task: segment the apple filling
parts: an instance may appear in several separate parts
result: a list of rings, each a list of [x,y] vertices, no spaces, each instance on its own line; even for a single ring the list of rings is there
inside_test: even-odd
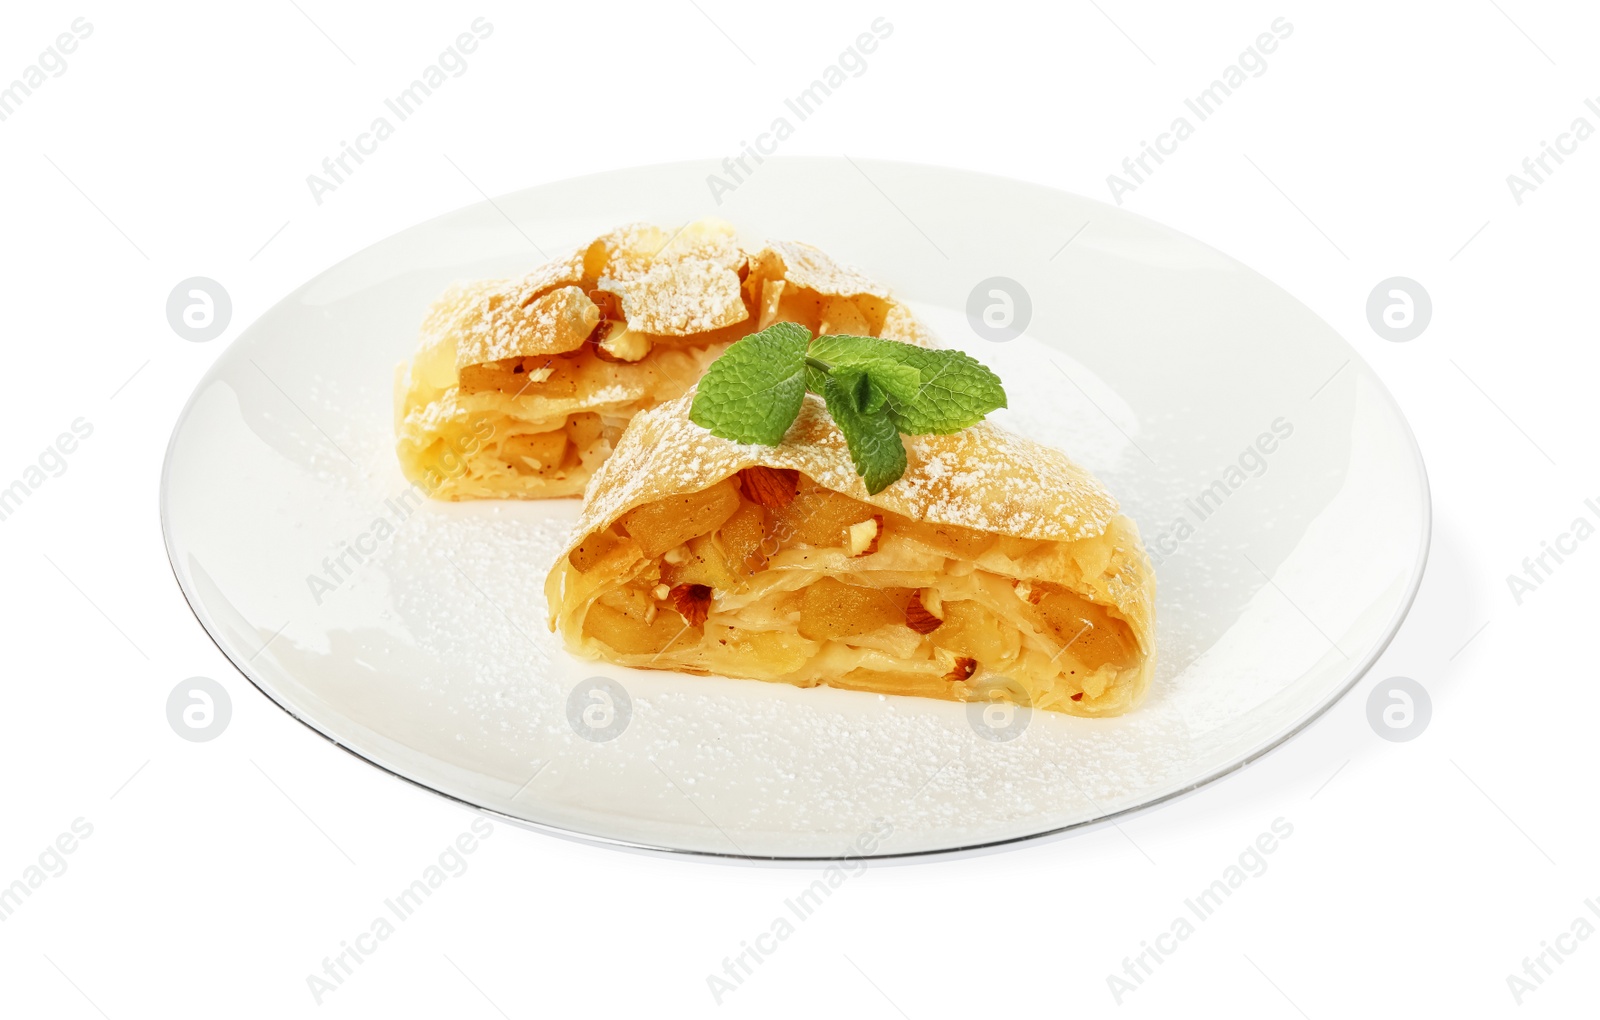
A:
[[[656,338],[634,333],[616,322],[613,332],[636,351],[649,344],[635,361],[608,356],[598,341],[562,354],[518,357],[461,367],[455,386],[442,390],[399,425],[402,448],[434,496],[452,499],[523,495],[529,481],[538,481],[544,494],[576,494],[610,454],[633,414],[686,391],[731,341],[731,337]]]
[[[1131,683],[1142,659],[1132,630],[1114,609],[1029,573],[1029,564],[1065,554],[1088,562],[1083,577],[1104,569],[1115,534],[1070,544],[1032,540],[907,518],[832,491],[795,472],[755,466],[703,490],[638,506],[605,530],[590,534],[569,554],[569,564],[596,593],[581,622],[583,638],[603,644],[612,659],[630,665],[960,700],[992,699],[998,693],[1024,703],[1088,714],[1121,683]]]

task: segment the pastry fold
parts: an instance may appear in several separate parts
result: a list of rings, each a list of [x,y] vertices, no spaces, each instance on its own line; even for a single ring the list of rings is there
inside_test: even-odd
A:
[[[520,278],[456,284],[433,305],[425,318],[415,356],[396,370],[396,449],[405,476],[442,500],[577,496],[617,443],[633,414],[686,393],[730,343],[777,320],[798,321],[817,333],[857,333],[932,345],[932,338],[886,290],[807,244],[772,241],[754,252],[739,245],[730,224],[708,218],[673,233],[647,224],[627,225],[558,257]]]
[[[984,423],[952,435],[906,436],[908,470],[900,480],[871,496],[855,472],[845,442],[818,398],[810,395],[780,447],[744,445],[717,438],[688,420],[692,393],[636,416],[613,453],[593,479],[569,546],[545,581],[551,623],[575,654],[629,666],[968,701],[997,699],[1084,716],[1115,715],[1135,707],[1147,689],[1153,665],[1153,576],[1135,526],[1098,482],[1063,454]]]

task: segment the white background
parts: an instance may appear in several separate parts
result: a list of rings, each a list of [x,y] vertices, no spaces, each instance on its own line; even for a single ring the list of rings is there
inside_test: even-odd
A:
[[[1600,139],[1589,140],[1519,205],[1505,179],[1569,124],[1600,91],[1593,6],[1543,0],[1389,3],[967,5],[662,3],[424,5],[272,0],[253,5],[8,5],[0,37],[0,84],[18,74],[80,15],[94,32],[0,127],[0,285],[7,325],[0,484],[10,484],[78,416],[95,432],[0,530],[5,602],[0,885],[10,884],[78,817],[94,832],[0,929],[0,1015],[65,1017],[366,1015],[512,1017],[577,1015],[1122,1016],[1571,1015],[1600,996],[1600,937],[1591,939],[1518,1007],[1505,980],[1597,901],[1595,591],[1600,542],[1588,542],[1519,606],[1505,580],[1600,497],[1595,440],[1594,232]],[[705,979],[778,915],[816,871],[647,857],[497,826],[470,864],[318,1007],[305,982],[471,823],[472,814],[345,754],[271,705],[227,664],[189,613],[167,568],[157,522],[157,473],[172,422],[201,372],[253,318],[310,276],[378,238],[483,196],[626,165],[733,154],[880,15],[895,31],[783,151],[956,164],[1110,200],[1105,180],[1280,16],[1294,34],[1125,204],[1214,245],[1269,275],[1340,330],[1391,386],[1422,444],[1436,498],[1432,558],[1415,610],[1371,675],[1306,732],[1246,770],[1177,803],[1074,836],[967,859],[876,866],[848,883],[718,1008]],[[479,15],[495,27],[468,64],[320,206],[304,181]],[[1278,817],[1294,829],[1252,879],[1119,1006],[1106,982]],[[223,281],[234,301],[233,325],[217,342],[189,344],[168,329],[163,305],[175,282],[197,274]],[[217,678],[233,696],[233,724],[213,743],[180,741],[164,716],[168,691],[194,674]],[[1375,283],[1396,274],[1418,279],[1433,296],[1433,323],[1412,343],[1387,343],[1368,326],[1364,304]],[[1365,720],[1372,685],[1394,674],[1417,678],[1432,695],[1432,725],[1412,743],[1382,741]]]

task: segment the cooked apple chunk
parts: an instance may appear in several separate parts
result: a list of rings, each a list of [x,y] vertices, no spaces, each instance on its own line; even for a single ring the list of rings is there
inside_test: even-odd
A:
[[[738,509],[741,501],[736,487],[731,481],[725,480],[709,488],[658,501],[635,509],[622,518],[621,526],[639,545],[645,557],[654,557],[683,544],[692,538],[717,528]]]

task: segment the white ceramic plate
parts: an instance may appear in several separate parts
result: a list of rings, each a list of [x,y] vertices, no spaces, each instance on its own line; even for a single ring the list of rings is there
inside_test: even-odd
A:
[[[902,163],[770,159],[716,207],[705,182],[713,164],[653,166],[552,184],[460,210],[400,233],[340,263],[283,300],[231,344],[202,382],[175,427],[162,484],[163,525],[173,569],[197,617],[239,670],[290,714],[376,765],[447,796],[550,831],[646,848],[763,857],[914,854],[970,848],[1060,831],[1152,804],[1219,777],[1292,735],[1353,685],[1398,628],[1421,579],[1430,525],[1425,471],[1405,420],[1372,372],[1326,323],[1265,278],[1200,243],[1126,212],[1034,184]],[[943,336],[999,371],[1012,400],[997,422],[1062,448],[1096,473],[1137,521],[1157,562],[1159,668],[1147,703],[1123,719],[1087,720],[1034,711],[995,734],[960,704],[623,669],[571,658],[547,628],[542,583],[577,509],[577,501],[451,504],[411,500],[391,450],[393,367],[410,354],[423,309],[453,279],[513,274],[615,225],[641,219],[671,227],[710,213],[732,220],[746,240],[805,239],[888,284]],[[1027,333],[1005,344],[979,339],[964,312],[975,285],[994,276],[1019,281],[1031,299]],[[611,704],[577,686],[598,675],[625,692]]]

